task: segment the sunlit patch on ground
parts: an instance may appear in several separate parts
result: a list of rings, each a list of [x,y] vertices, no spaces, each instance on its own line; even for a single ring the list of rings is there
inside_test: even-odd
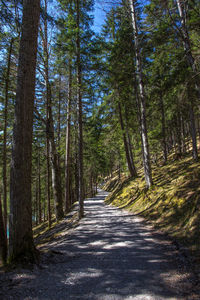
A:
[[[146,191],[144,178],[142,169],[139,170],[139,177],[133,180],[122,177],[121,181],[116,177],[107,182],[105,186],[108,190],[112,190],[112,193],[107,197],[106,202],[127,210],[136,215],[144,216],[148,220],[154,223],[158,228],[163,230],[172,236],[184,246],[188,247],[194,256],[198,260],[200,248],[200,188],[199,184],[200,172],[200,163],[192,161],[191,155],[187,155],[180,160],[174,160],[172,154],[167,164],[163,166],[153,167],[153,176],[154,186],[148,191]]]

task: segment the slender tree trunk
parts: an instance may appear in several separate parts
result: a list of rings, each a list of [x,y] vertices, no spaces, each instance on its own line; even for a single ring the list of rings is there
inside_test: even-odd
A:
[[[92,198],[94,196],[93,185],[93,175],[91,170],[90,172],[90,176],[89,189],[90,192],[89,193]]]
[[[70,192],[70,158],[71,152],[70,154],[71,134],[71,112],[72,84],[72,77],[71,62],[69,62],[69,73],[68,94],[68,98],[67,117],[66,138],[66,149],[65,168],[65,213],[68,213],[70,210],[71,205]]]
[[[7,67],[5,83],[5,94],[4,113],[4,121],[3,140],[3,158],[2,156],[3,164],[3,203],[4,219],[4,223],[7,228],[7,132],[8,112],[8,97],[9,87],[10,71],[11,59],[13,43],[13,39],[12,37],[10,44],[9,51],[8,49]],[[6,239],[7,237],[7,231],[5,231]]]
[[[173,139],[172,128],[169,128],[168,132],[167,136],[168,134],[169,144],[169,150],[170,152],[173,148]]]
[[[46,132],[48,136],[49,145],[49,149],[50,159],[52,167],[52,180],[54,196],[54,203],[56,219],[57,221],[63,218],[64,214],[63,209],[62,188],[61,181],[61,176],[59,164],[58,154],[56,150],[53,121],[51,102],[51,89],[49,81],[49,64],[48,41],[48,35],[47,20],[45,17],[44,28],[44,44],[45,66],[45,77],[46,87],[47,109],[47,113]],[[47,0],[45,0],[45,11],[47,14]]]
[[[199,149],[200,147],[200,116],[198,114],[198,121],[197,119],[198,123],[198,128],[199,142]]]
[[[79,176],[78,171],[79,173],[78,168],[78,151],[77,140],[75,140],[75,148],[76,146],[75,153],[75,158],[74,156],[75,162],[74,174],[75,178],[75,198],[76,200],[74,201],[78,201],[79,199]]]
[[[1,194],[0,195],[0,259],[2,260],[3,264],[6,264],[7,256],[7,240],[6,235],[5,231],[6,233],[6,228],[3,217],[2,211]]]
[[[186,14],[185,10],[183,6],[184,5],[184,1],[180,0],[176,0],[181,22],[181,28],[183,45],[188,65],[191,69],[192,70],[195,77],[195,86],[198,93],[198,97],[200,101],[200,86],[199,82],[197,78],[198,71],[196,67],[195,61],[192,54],[190,40],[188,32],[188,30],[186,22]],[[196,136],[196,128],[194,120],[195,119],[194,114],[194,105],[192,99],[192,97],[189,98],[190,104],[190,109],[189,107],[190,113],[190,123],[192,140],[193,152],[192,150],[194,160],[198,160],[198,154]]]
[[[35,215],[36,219],[35,222],[36,220],[36,225],[40,224],[39,223],[39,216],[38,201],[38,181],[36,177],[35,184],[35,210],[36,214]]]
[[[135,173],[135,170],[132,165],[129,151],[128,146],[127,137],[126,139],[126,134],[124,126],[123,118],[122,116],[121,105],[119,101],[118,103],[118,107],[120,123],[123,136],[124,145],[128,167],[130,174],[132,177],[136,177],[137,175],[137,173]]]
[[[51,198],[50,183],[51,179],[50,181],[50,163],[49,156],[50,158],[49,151],[49,139],[47,134],[46,139],[46,164],[47,168],[46,181],[47,197],[47,201],[48,217],[48,226],[50,229],[51,225]]]
[[[180,112],[179,103],[178,106],[177,110],[176,125],[176,137],[178,149],[178,154],[181,155],[182,153],[182,148],[181,133],[181,125]]]
[[[81,86],[82,82],[81,76],[81,72],[80,41],[80,0],[76,0],[76,12],[77,14],[76,19],[77,35],[76,40],[76,44],[77,58],[76,56],[77,62],[77,91],[78,111],[78,167],[79,187],[79,194],[78,198],[79,204],[79,218],[81,219],[84,215],[84,209],[83,188],[83,144],[82,113],[82,101]]]
[[[13,143],[11,169],[10,200],[10,232],[9,253],[11,261],[20,261],[25,259],[29,261],[35,261],[36,257],[36,250],[33,242],[32,225],[31,183],[32,159],[32,142],[33,120],[33,112],[35,92],[35,77],[37,50],[38,27],[40,11],[40,0],[23,0],[23,11],[22,32],[20,44],[17,83],[15,114],[15,120],[13,134]]]
[[[121,168],[119,163],[118,172],[118,178],[120,181],[121,177]]]
[[[62,192],[61,175],[60,168],[58,162],[58,157],[55,144],[54,133],[53,120],[52,116],[51,105],[50,104],[48,109],[49,117],[47,121],[47,133],[49,136],[49,150],[50,158],[52,169],[52,182],[54,197],[54,203],[56,219],[57,221],[63,218],[64,217],[63,206]],[[49,100],[49,104],[51,102],[50,98]]]
[[[38,210],[39,216],[38,220],[40,225],[42,221],[42,214],[41,199],[41,173],[40,158],[40,149],[38,149]]]
[[[47,168],[47,197],[48,217],[48,226],[50,229],[52,221],[51,218],[51,190],[50,186],[51,182],[50,173],[50,145],[49,126],[49,105],[50,107],[49,99],[49,92],[50,94],[49,87],[48,68],[48,30],[47,21],[45,17],[44,26],[45,36],[43,41],[44,45],[45,66],[45,71],[46,91],[46,146],[47,162],[46,160]],[[47,0],[45,0],[45,11],[47,15]]]
[[[61,94],[61,76],[59,73],[59,88],[58,103],[58,129],[57,136],[58,144],[57,142],[58,148],[57,146],[58,150],[58,162],[60,168],[60,150],[61,144],[60,146],[61,140],[61,103],[62,99]]]
[[[192,136],[192,155],[194,160],[197,161],[198,159],[198,155],[197,142],[196,131],[195,118],[194,111],[194,107],[192,99],[191,98],[189,106],[190,118],[191,138]]]
[[[194,58],[192,54],[191,47],[190,39],[186,22],[186,14],[185,10],[183,6],[185,1],[181,0],[176,0],[177,5],[181,22],[182,41],[188,64],[191,68],[195,76],[197,76],[198,72],[197,68],[196,67]],[[198,90],[199,96],[200,98],[200,85],[196,78],[195,77],[195,82],[197,90]]]
[[[34,203],[33,214],[32,212],[34,219],[33,224],[36,225],[36,216],[37,212],[36,207],[36,202],[34,199]]]
[[[178,143],[177,138],[177,132],[174,130],[172,130],[172,143],[174,150],[177,155],[178,152],[178,148],[177,147]],[[174,127],[175,129],[177,125],[175,121],[174,122],[173,120]]]
[[[167,151],[166,134],[166,130],[165,113],[163,99],[162,95],[161,94],[160,101],[160,108],[161,114],[162,130],[162,141],[163,153],[164,163],[168,162],[167,161]]]
[[[134,0],[129,0],[130,7],[131,13],[132,23],[134,34],[135,47],[136,59],[136,63],[137,75],[139,84],[140,100],[141,124],[141,132],[143,151],[143,161],[144,169],[146,184],[148,188],[153,184],[152,180],[152,176],[150,158],[148,139],[147,133],[146,118],[146,102],[144,90],[143,75],[142,71],[141,56],[139,47],[138,36],[138,31],[136,19],[135,2]]]
[[[78,116],[77,115],[77,111],[75,112],[74,129],[74,152],[73,150],[74,155],[73,160],[74,158],[74,173],[75,185],[74,196],[75,202],[78,201],[79,197],[79,184],[78,167],[78,124],[77,120]]]
[[[181,125],[181,134],[182,148],[182,152],[185,153],[186,153],[186,147],[185,142],[186,138],[185,133],[185,126],[183,118],[183,114],[181,114],[181,119],[180,117]]]
[[[190,126],[192,141],[192,155],[194,160],[197,161],[198,159],[197,141],[196,136],[197,136],[196,131],[195,119],[193,107],[194,107],[192,98],[191,96],[190,98],[190,87],[188,87],[188,97],[190,100],[191,97],[190,103],[189,109],[190,119]]]
[[[126,132],[128,145],[130,158],[132,166],[134,170],[135,176],[137,176],[137,173],[133,157],[133,153],[132,148],[130,136],[128,129],[129,128],[126,128]]]
[[[126,106],[125,107],[125,120],[126,134],[127,138],[128,150],[130,158],[132,168],[135,175],[136,178],[137,176],[137,172],[134,161],[132,148],[130,136],[128,128],[128,123],[127,119],[128,113]]]
[[[46,220],[46,209],[45,200],[43,203],[43,222],[47,221]]]

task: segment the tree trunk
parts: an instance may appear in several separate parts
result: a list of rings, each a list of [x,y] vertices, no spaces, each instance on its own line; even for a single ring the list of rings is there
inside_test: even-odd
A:
[[[181,114],[181,119],[180,117],[181,125],[181,136],[182,146],[181,144],[182,148],[182,151],[185,155],[186,151],[186,146],[185,142],[186,142],[185,130],[185,126],[183,118],[183,114]]]
[[[185,1],[180,0],[176,0],[180,18],[181,20],[181,25],[182,39],[183,45],[187,60],[188,64],[191,68],[195,76],[197,76],[198,72],[197,68],[196,67],[194,58],[192,54],[191,47],[190,39],[189,37],[188,30],[186,22],[186,15],[185,10],[182,3],[180,3]],[[197,79],[195,77],[195,81],[196,87],[200,98],[200,85]]]
[[[57,139],[58,143],[57,141],[58,155],[58,162],[60,168],[60,157],[61,143],[60,145],[61,141],[61,103],[62,99],[61,94],[61,74],[59,74],[59,85],[58,106],[58,126]]]
[[[35,261],[36,257],[36,250],[33,242],[32,225],[31,183],[32,142],[33,120],[33,112],[35,92],[35,77],[37,50],[38,27],[40,11],[40,0],[23,0],[23,10],[22,33],[20,43],[18,70],[15,115],[15,120],[13,132],[13,143],[11,169],[10,198],[10,232],[9,253],[11,261],[20,261],[25,259],[29,261]]]
[[[75,158],[74,156],[75,162],[74,174],[75,180],[75,201],[78,201],[79,199],[79,176],[78,171],[79,173],[78,168],[78,153],[77,138],[75,141],[75,148],[76,146],[75,153]]]
[[[43,222],[47,221],[46,220],[46,205],[44,200],[43,202]]]
[[[1,194],[0,195],[0,259],[2,260],[3,264],[6,264],[7,256],[7,242],[6,233],[5,233],[7,229],[4,222],[3,217],[2,211]]]
[[[58,154],[56,150],[53,121],[51,102],[51,89],[49,81],[49,64],[48,41],[48,35],[47,20],[45,17],[44,28],[44,41],[45,71],[46,93],[47,104],[46,105],[47,114],[46,129],[46,133],[48,137],[49,145],[49,149],[50,159],[52,167],[52,181],[54,196],[54,203],[56,219],[57,221],[63,218],[64,214],[63,209],[62,188],[61,181],[61,176],[59,163]],[[47,0],[45,0],[45,11],[47,15]]]
[[[90,175],[89,188],[89,196],[92,197],[94,196],[93,183],[93,176],[92,171],[90,171]]]
[[[44,44],[45,65],[45,71],[46,91],[46,148],[47,162],[46,160],[47,168],[47,183],[47,196],[48,216],[48,226],[50,229],[52,221],[51,220],[51,190],[50,185],[51,181],[50,174],[50,141],[48,124],[49,122],[49,87],[48,68],[48,49],[47,45],[48,41],[47,42],[48,36],[48,30],[47,21],[45,17],[44,25],[45,37],[43,42]],[[45,0],[45,11],[47,15],[47,1]]]
[[[54,131],[52,114],[51,105],[49,105],[48,112],[49,114],[47,122],[47,133],[49,141],[49,150],[50,158],[52,169],[52,182],[54,197],[54,203],[56,219],[57,221],[63,218],[64,217],[63,206],[62,192],[61,175],[56,148],[54,136]],[[51,97],[50,95],[49,102],[50,104],[51,102]]]
[[[136,178],[137,176],[137,172],[134,161],[132,148],[130,136],[127,128],[126,130],[127,138],[129,151],[130,157],[131,162],[133,170],[134,170],[135,176]]]
[[[128,129],[128,123],[127,119],[128,113],[126,106],[125,107],[125,122],[126,132],[127,140],[128,150],[130,158],[132,168],[135,175],[136,178],[137,176],[137,172],[134,161],[132,148],[130,136]]]
[[[36,177],[35,184],[35,224],[38,225],[39,223],[39,217],[38,202],[38,181]]]
[[[163,153],[164,163],[168,162],[167,161],[167,151],[166,134],[166,130],[165,117],[165,113],[163,99],[162,95],[161,94],[160,101],[160,108],[161,114],[162,130],[162,141]]]
[[[79,205],[79,218],[81,219],[84,215],[84,209],[83,188],[83,142],[82,121],[82,106],[81,81],[82,81],[81,76],[81,70],[80,49],[80,4],[79,0],[76,0],[76,15],[77,13],[76,20],[76,27],[77,32],[76,41],[76,47],[77,55],[76,53],[77,65],[77,92],[78,112],[78,168],[79,188],[79,193],[78,197]]]
[[[200,86],[199,82],[196,77],[198,73],[198,71],[196,67],[195,61],[192,54],[190,40],[188,32],[188,30],[186,22],[186,15],[185,11],[183,7],[183,4],[181,0],[176,0],[177,5],[181,21],[181,28],[183,45],[188,65],[191,69],[194,75],[195,79],[195,86],[197,90],[199,101],[200,99]],[[194,105],[191,97],[189,101],[190,101],[190,109],[189,107],[190,115],[190,123],[192,140],[193,152],[192,150],[194,160],[198,160],[198,154],[196,136],[196,128],[194,120]]]
[[[199,149],[200,147],[200,116],[198,114],[198,121],[197,119],[198,123],[198,128],[199,142]]]
[[[9,87],[10,71],[11,59],[13,43],[13,39],[12,37],[10,44],[9,51],[8,49],[7,67],[5,83],[5,94],[4,113],[4,121],[3,140],[3,158],[2,156],[3,164],[3,203],[4,219],[4,223],[7,228],[7,129],[8,109],[8,97]],[[7,237],[7,231],[5,231],[6,239]]]
[[[41,176],[40,171],[41,173],[40,158],[40,149],[38,149],[38,220],[40,225],[42,221],[42,214],[41,199]]]
[[[126,158],[128,166],[128,167],[131,177],[136,177],[137,175],[137,173],[135,173],[135,169],[133,168],[131,160],[129,151],[128,146],[127,137],[126,139],[126,134],[124,126],[123,118],[122,116],[121,105],[119,101],[118,103],[118,107],[120,123],[123,136],[124,148],[125,148]]]
[[[197,136],[196,132],[195,119],[193,107],[194,107],[192,97],[190,97],[190,88],[188,85],[188,96],[189,100],[191,98],[189,107],[190,121],[190,126],[192,141],[192,155],[194,160],[197,161],[198,159],[197,141],[196,135]]]
[[[177,101],[178,99],[177,104],[177,108],[176,123],[175,127],[176,131],[176,138],[178,149],[178,155],[181,155],[182,153],[182,148],[181,133],[181,117],[180,106],[178,98]]]
[[[136,62],[137,76],[139,84],[140,100],[141,125],[141,132],[143,151],[143,161],[144,169],[146,184],[148,188],[153,184],[152,180],[152,176],[150,158],[150,157],[147,132],[146,119],[146,102],[144,90],[143,76],[142,71],[141,57],[138,40],[138,30],[137,26],[136,17],[135,5],[134,0],[129,0],[130,7],[131,13],[132,23],[134,34],[135,48],[136,58]]]
[[[72,87],[72,77],[71,62],[69,62],[69,73],[68,94],[68,98],[67,117],[66,138],[66,149],[65,168],[65,213],[67,213],[69,212],[71,207],[70,190],[70,158],[71,152],[70,154],[71,134],[71,107]]]
[[[49,156],[50,158],[49,151],[49,139],[47,134],[46,137],[46,165],[47,169],[46,178],[46,183],[47,197],[47,201],[48,217],[48,226],[50,229],[51,225],[51,200],[50,202],[51,198],[50,185],[50,165]]]

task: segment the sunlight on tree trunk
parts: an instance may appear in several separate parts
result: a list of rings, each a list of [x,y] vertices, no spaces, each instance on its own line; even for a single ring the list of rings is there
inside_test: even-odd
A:
[[[131,13],[132,23],[134,34],[135,49],[136,57],[136,63],[137,75],[139,87],[140,102],[141,124],[141,135],[142,139],[143,155],[143,161],[144,169],[146,184],[148,188],[153,184],[152,180],[152,176],[150,158],[148,139],[147,133],[146,118],[146,102],[144,90],[143,76],[142,72],[141,57],[139,48],[138,35],[138,31],[136,18],[136,14],[134,0],[129,0],[130,7]]]

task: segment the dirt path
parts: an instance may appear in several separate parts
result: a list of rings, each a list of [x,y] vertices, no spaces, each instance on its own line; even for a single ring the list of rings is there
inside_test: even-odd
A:
[[[85,217],[75,229],[63,230],[61,235],[47,246],[56,253],[43,260],[40,267],[36,267],[32,270],[19,270],[6,275],[6,279],[0,276],[0,299],[23,299],[60,300],[67,299],[104,300],[139,299],[143,300],[164,299],[194,299],[191,290],[191,283],[193,279],[189,272],[184,272],[180,267],[181,258],[176,249],[170,241],[166,241],[164,237],[145,224],[140,218],[134,218],[127,213],[116,208],[104,205],[105,192],[101,191],[95,198],[85,200]]]

